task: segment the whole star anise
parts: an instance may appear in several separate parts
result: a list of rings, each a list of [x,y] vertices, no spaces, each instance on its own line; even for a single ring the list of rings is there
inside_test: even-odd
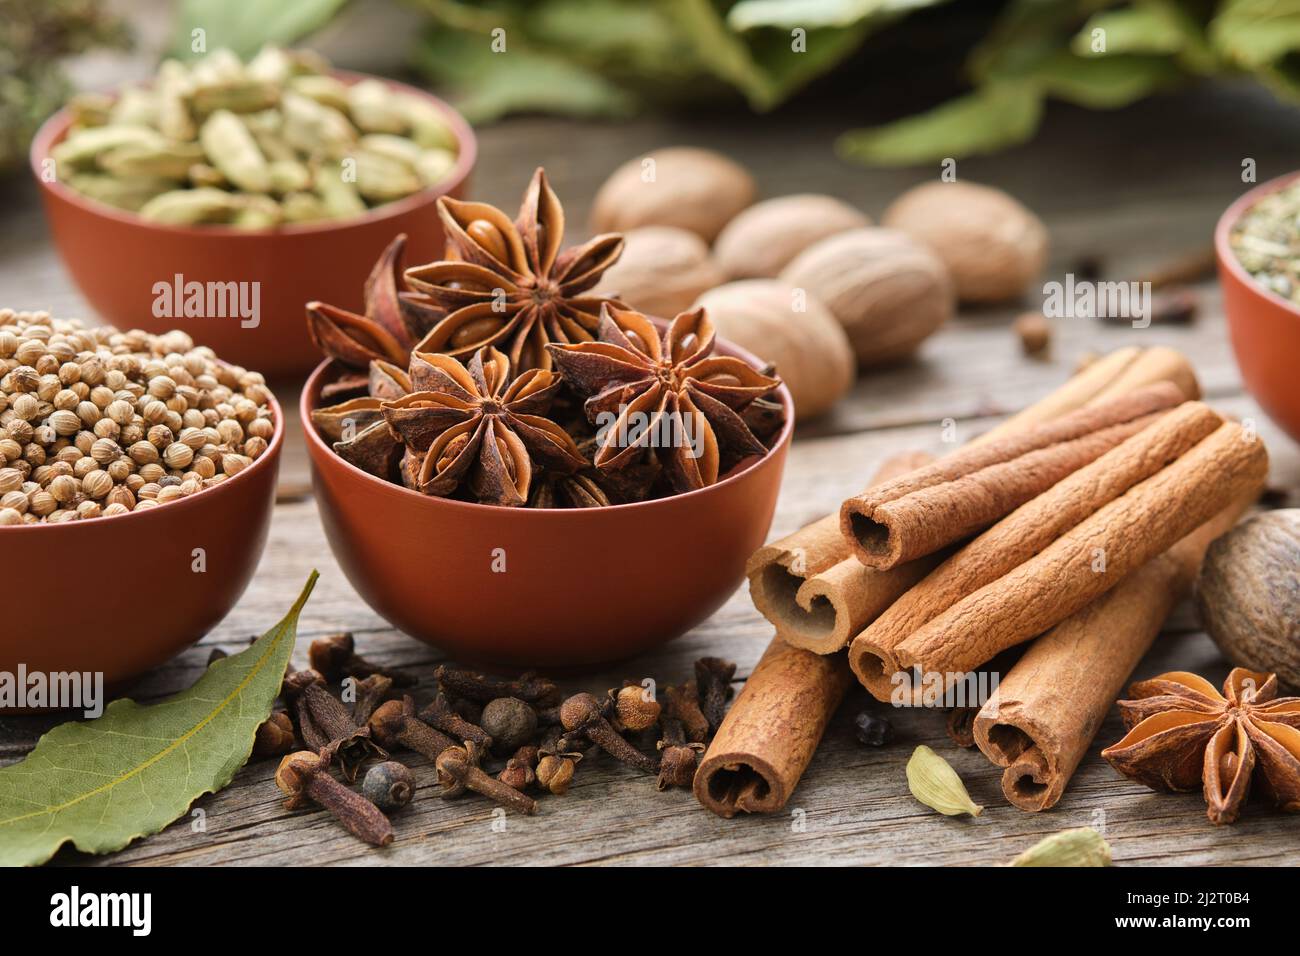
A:
[[[643,314],[606,305],[602,312],[599,341],[548,346],[557,366],[572,387],[587,398],[585,408],[589,419],[601,429],[594,464],[600,469],[617,470],[632,465],[649,448],[655,449],[676,492],[708,486],[717,481],[724,453],[735,458],[762,454],[767,450],[740,415],[748,405],[779,387],[781,381],[761,374],[739,358],[711,356],[715,338],[713,325],[702,308],[679,314],[661,335],[655,325]]]
[[[447,312],[420,345],[419,351],[442,352],[463,359],[486,345],[504,350],[517,371],[552,367],[547,344],[589,341],[596,336],[601,306],[610,299],[585,295],[622,253],[623,238],[615,234],[599,235],[580,247],[561,251],[565,217],[560,203],[539,167],[525,194],[518,218],[513,224],[504,213],[489,204],[441,198],[437,207],[448,238],[448,259],[405,270],[406,282],[435,307]]]
[[[1259,770],[1264,791],[1285,811],[1300,811],[1300,697],[1277,697],[1277,676],[1235,667],[1225,681],[1222,696],[1207,680],[1187,672],[1173,672],[1131,685],[1131,699],[1117,702],[1129,734],[1101,753],[1119,772],[1158,791],[1190,791],[1203,787],[1209,820],[1216,824],[1234,823],[1249,792],[1255,769]]]
[[[465,485],[480,502],[505,506],[521,506],[527,502],[534,476],[534,463],[556,472],[571,473],[588,464],[570,436],[557,424],[544,417],[561,383],[557,374],[534,368],[512,379],[510,361],[502,352],[490,347],[476,352],[467,366],[444,354],[418,354],[412,359],[411,380],[414,391],[380,407],[386,423],[407,448],[402,467],[404,482],[426,494],[446,497]]]
[[[376,262],[365,284],[364,297],[366,307],[364,316],[320,301],[309,302],[306,307],[308,330],[315,344],[328,356],[353,369],[368,372],[375,361],[387,369],[405,369],[411,354],[427,330],[425,323],[435,321],[444,314],[419,301],[421,297],[403,293],[399,286],[399,264],[407,237],[400,233],[385,249]]]

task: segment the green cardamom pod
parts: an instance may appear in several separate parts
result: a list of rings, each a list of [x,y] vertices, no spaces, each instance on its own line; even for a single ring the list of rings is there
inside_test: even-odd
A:
[[[329,75],[302,75],[293,77],[288,83],[289,89],[320,104],[330,107],[341,112],[347,112],[349,108],[348,85]]]
[[[111,107],[108,114],[107,123],[115,125],[129,125],[149,127],[157,126],[159,107],[158,98],[153,92],[135,87],[128,87],[123,90]]]
[[[286,222],[309,222],[330,219],[330,210],[319,196],[309,192],[295,192],[284,196],[281,205],[283,215]]]
[[[348,112],[354,124],[364,132],[397,134],[404,133],[409,125],[406,115],[394,92],[388,85],[377,79],[363,79],[348,88]]]
[[[222,172],[235,186],[247,192],[264,193],[271,190],[271,178],[267,162],[247,129],[231,111],[217,110],[203,124],[199,133],[199,140],[210,163]]]
[[[285,140],[295,149],[307,155],[323,150],[348,148],[356,139],[356,131],[349,119],[340,111],[293,92],[288,90],[281,96],[281,108],[284,119],[282,134]]]
[[[965,813],[977,817],[984,809],[973,802],[960,778],[948,762],[927,746],[921,745],[916,748],[906,767],[906,772],[909,788],[918,801],[947,816]]]
[[[279,101],[279,90],[275,85],[257,80],[239,78],[220,83],[196,87],[192,92],[189,99],[191,109],[196,116],[205,117],[219,110],[225,110],[235,113],[254,113],[274,107]]]
[[[1112,864],[1111,847],[1096,829],[1087,827],[1065,830],[1045,838],[1016,857],[1009,865],[1019,867],[1103,867]]]
[[[130,211],[138,211],[154,197],[175,189],[175,181],[155,178],[121,178],[116,176],[96,173],[76,173],[68,181],[67,185],[81,194],[114,207]]]
[[[411,94],[404,93],[399,96],[398,102],[406,117],[411,139],[423,148],[439,148],[455,153],[458,145],[455,135],[443,114],[430,100]]]
[[[422,151],[415,164],[416,171],[425,185],[430,186],[436,185],[448,177],[456,165],[457,155],[445,149],[431,148]]]
[[[291,160],[270,162],[269,167],[271,182],[271,191],[282,195],[287,193],[304,191],[311,187],[311,173],[304,164]]]
[[[122,177],[141,176],[153,176],[179,180],[186,179],[192,166],[203,161],[204,152],[197,144],[185,143],[167,143],[161,145],[125,144],[99,155],[98,165],[109,172]]]
[[[407,196],[423,188],[424,183],[411,166],[404,162],[380,153],[360,149],[351,157],[355,164],[357,191],[366,199],[374,203],[383,203]]]
[[[335,160],[321,162],[315,171],[313,178],[315,190],[333,218],[342,218],[363,214],[367,207],[357,191],[355,183],[345,180],[341,163]]]
[[[90,166],[102,153],[126,145],[146,146],[160,148],[166,145],[166,141],[158,132],[145,127],[130,125],[109,125],[82,129],[73,132],[50,151],[57,165],[75,168]]]
[[[139,210],[141,217],[148,220],[173,225],[191,225],[205,223],[228,223],[244,206],[235,195],[219,189],[207,188],[173,190],[154,197]]]

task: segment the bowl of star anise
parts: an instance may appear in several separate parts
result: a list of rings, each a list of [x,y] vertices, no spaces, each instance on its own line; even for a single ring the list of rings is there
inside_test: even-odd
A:
[[[683,634],[717,610],[741,583],[746,559],[765,539],[775,507],[793,420],[790,395],[774,373],[741,348],[718,340],[705,310],[690,310],[668,321],[646,316],[617,299],[587,294],[622,251],[622,237],[604,234],[577,248],[562,250],[563,212],[540,169],[527,190],[517,221],[487,204],[444,199],[437,206],[449,242],[446,260],[401,269],[402,237],[393,241],[370,274],[364,315],[316,302],[308,305],[308,327],[327,358],[310,377],[300,399],[319,510],[332,551],[359,594],[392,625],[461,659],[509,667],[580,667],[622,659]]]

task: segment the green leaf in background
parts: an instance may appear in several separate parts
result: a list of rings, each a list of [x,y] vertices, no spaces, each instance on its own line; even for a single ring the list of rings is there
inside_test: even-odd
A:
[[[1244,67],[1258,69],[1272,64],[1288,53],[1300,48],[1300,0],[1226,0],[1210,24],[1209,33],[1212,44],[1225,59]]]
[[[192,688],[147,707],[125,698],[112,702],[98,720],[64,723],[43,736],[30,754],[19,763],[0,769],[0,866],[37,865],[47,861],[65,842],[84,852],[103,853],[118,850],[139,837],[157,832],[184,813],[197,797],[224,788],[251,754],[256,728],[270,715],[294,646],[298,617],[319,576],[314,571],[287,616],[245,651],[214,662]]]
[[[958,157],[997,151],[1023,142],[1031,136],[1039,121],[1042,108],[1042,92],[1030,83],[990,85],[917,116],[909,117],[881,127],[847,132],[838,140],[837,149],[846,158],[871,164],[906,165],[933,161],[947,156]]]
[[[206,51],[228,48],[246,59],[256,54],[263,45],[288,45],[325,25],[346,4],[346,0],[191,0],[181,0],[173,50],[173,56],[184,59],[196,56],[191,47],[192,30],[205,30]]]
[[[1091,108],[1115,108],[1126,105],[1163,87],[1179,81],[1184,76],[1176,63],[1168,57],[1113,54],[1083,57],[1063,52],[1044,61],[1025,77],[1050,95]]]
[[[435,29],[419,50],[416,65],[449,88],[457,106],[471,122],[486,122],[512,112],[534,110],[589,116],[623,116],[632,112],[637,104],[632,96],[597,73],[556,55],[526,48],[519,37],[507,35],[507,53],[492,53],[489,36]]]
[[[785,29],[802,28],[810,31],[821,28],[847,28],[876,17],[902,15],[912,10],[934,5],[945,0],[740,0],[727,12],[727,24],[734,29],[743,31],[761,27],[776,27]]]

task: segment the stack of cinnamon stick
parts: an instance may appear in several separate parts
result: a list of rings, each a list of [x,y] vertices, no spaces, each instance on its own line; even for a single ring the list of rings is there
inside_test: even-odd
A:
[[[1128,674],[1153,640],[1170,608],[1192,583],[1208,542],[1228,528],[1263,487],[1268,458],[1260,440],[1196,400],[1200,389],[1186,359],[1172,349],[1122,349],[1092,364],[1054,393],[952,454],[932,462],[912,454],[888,462],[873,484],[833,514],[755,552],[747,568],[754,602],[777,633],[707,752],[694,786],[701,803],[722,815],[778,810],[788,800],[853,676],[880,700],[921,703],[918,674],[947,686],[1011,648],[1033,641],[973,720],[974,742],[1005,771],[1004,790],[1015,805],[1040,810],[1056,802]]]

